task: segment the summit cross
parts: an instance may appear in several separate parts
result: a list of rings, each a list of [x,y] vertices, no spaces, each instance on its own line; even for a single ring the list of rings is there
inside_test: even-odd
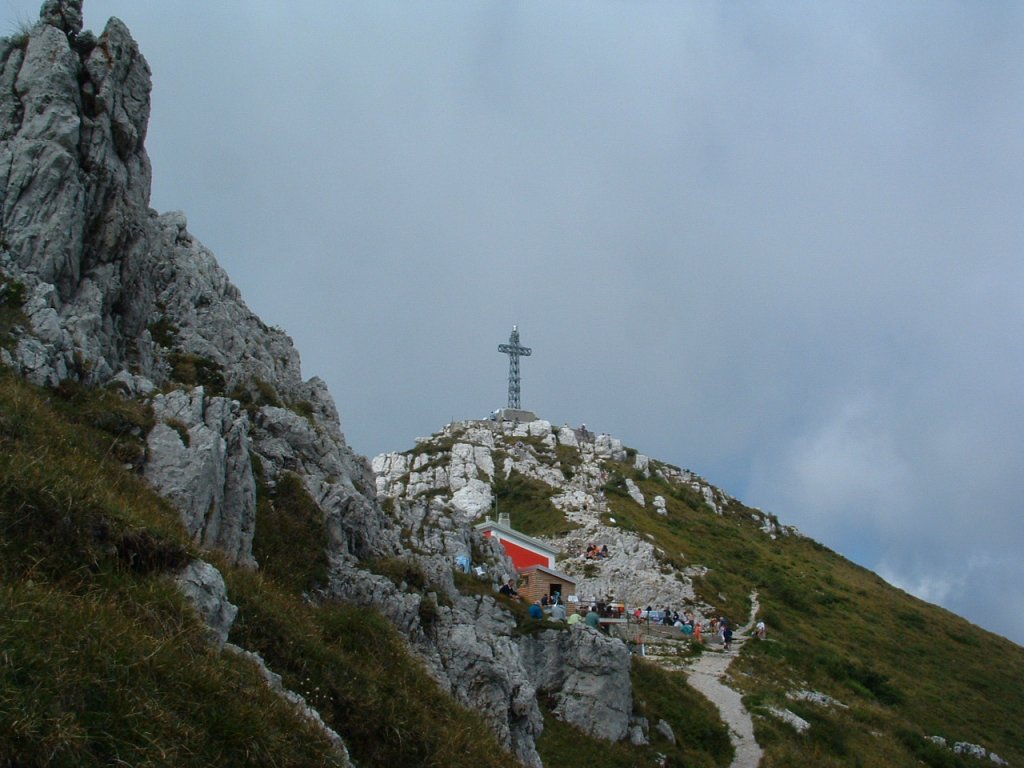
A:
[[[519,360],[520,356],[531,356],[532,349],[519,344],[519,333],[516,325],[514,324],[508,344],[500,344],[498,348],[499,352],[509,355],[508,409],[520,409],[520,371]]]

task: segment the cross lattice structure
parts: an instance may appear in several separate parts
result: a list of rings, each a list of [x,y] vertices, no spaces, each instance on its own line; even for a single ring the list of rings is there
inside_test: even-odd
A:
[[[531,348],[522,346],[519,341],[519,333],[516,325],[514,325],[508,343],[498,345],[498,351],[509,355],[508,409],[520,409],[520,369],[519,360],[520,356],[530,356],[532,352]]]

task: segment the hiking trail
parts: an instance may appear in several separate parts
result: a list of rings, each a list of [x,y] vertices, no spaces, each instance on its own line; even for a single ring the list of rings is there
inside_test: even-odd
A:
[[[759,607],[757,592],[753,591],[750,596],[751,608],[748,623],[734,631],[732,650],[728,652],[707,650],[684,668],[690,684],[717,707],[723,720],[727,725],[735,753],[731,768],[758,768],[763,752],[754,737],[753,722],[750,713],[743,707],[741,694],[725,684],[723,679],[731,662],[738,656],[740,647],[749,639],[748,634],[754,625]]]

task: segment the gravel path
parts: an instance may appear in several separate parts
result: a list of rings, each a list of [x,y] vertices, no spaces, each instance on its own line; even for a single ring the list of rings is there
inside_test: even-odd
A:
[[[741,694],[725,685],[723,679],[728,667],[747,638],[745,636],[754,624],[759,605],[756,591],[751,594],[751,613],[748,623],[734,632],[732,651],[707,650],[691,664],[685,670],[691,685],[714,704],[719,709],[722,719],[728,725],[731,740],[735,749],[735,756],[730,768],[758,768],[763,753],[754,737],[752,718],[741,702]]]

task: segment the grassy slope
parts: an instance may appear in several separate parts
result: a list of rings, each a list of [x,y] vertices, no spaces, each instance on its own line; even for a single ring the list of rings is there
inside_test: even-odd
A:
[[[735,678],[756,713],[771,705],[790,708],[813,723],[805,738],[769,717],[758,718],[758,738],[767,748],[766,766],[785,766],[813,760],[815,765],[874,765],[912,764],[915,758],[928,765],[968,765],[972,762],[922,744],[922,736],[934,735],[981,744],[1015,765],[1024,765],[1024,737],[1017,726],[1024,721],[1024,648],[983,630],[950,613],[900,591],[873,574],[809,539],[791,536],[772,541],[760,531],[749,510],[736,502],[722,517],[713,513],[690,489],[674,489],[658,479],[646,479],[621,464],[609,469],[635,479],[647,497],[662,494],[670,512],[666,519],[638,505],[613,486],[607,490],[614,517],[621,526],[652,537],[673,564],[704,564],[711,570],[696,586],[700,597],[739,624],[747,617],[749,590],[756,588],[770,633],[770,643],[748,643]],[[846,711],[788,702],[783,694],[792,688],[810,688],[830,694],[851,707]]]
[[[269,693],[249,664],[212,651],[194,614],[166,579],[166,573],[196,553],[179,526],[177,515],[126,467],[139,463],[151,418],[146,408],[108,393],[67,387],[58,392],[38,390],[0,371],[0,759],[0,765],[105,765],[120,760],[137,765],[330,764],[324,742]],[[771,635],[767,643],[748,643],[735,676],[755,714],[772,705],[787,706],[813,724],[805,737],[767,716],[757,718],[758,737],[766,749],[765,765],[973,765],[922,740],[932,734],[983,744],[1014,764],[1024,764],[1024,745],[1015,725],[1024,722],[1024,649],[904,593],[810,540],[792,537],[769,541],[740,504],[716,516],[690,491],[633,475],[646,495],[665,495],[670,514],[663,519],[620,493],[613,479],[633,472],[613,465],[607,496],[619,525],[654,537],[667,562],[710,566],[697,588],[703,599],[737,620],[745,616],[749,591],[757,587]],[[342,605],[312,607],[300,595],[323,579],[323,562],[295,556],[297,542],[315,550],[324,533],[298,483],[288,480],[262,492],[256,549],[268,563],[262,575],[222,567],[240,614],[231,639],[259,652],[343,734],[360,765],[496,765],[509,763],[478,717],[455,706],[408,655],[391,626],[373,612]],[[657,740],[648,748],[602,747],[586,761],[595,766],[646,765],[656,751],[668,754],[673,765],[727,765],[730,753],[715,714],[674,676],[643,666],[633,668],[636,707],[653,724],[663,717],[681,737],[678,749]],[[551,718],[538,747],[549,766],[578,764],[585,739]],[[845,711],[789,702],[783,694],[798,686],[823,691],[850,705]],[[509,489],[511,498],[529,494],[525,486]]]
[[[238,765],[331,765],[326,743],[268,690],[250,663],[212,650],[199,620],[167,578],[167,573],[196,554],[178,522],[178,515],[125,466],[139,461],[151,418],[144,406],[125,402],[112,393],[66,387],[60,392],[37,390],[0,369],[0,765],[97,766],[115,764],[183,766]],[[374,612],[341,605],[313,608],[299,594],[322,576],[322,562],[306,557],[301,578],[280,539],[316,542],[321,531],[295,483],[285,483],[260,506],[264,531],[257,548],[276,564],[262,576],[221,566],[241,613],[230,638],[262,653],[292,687],[307,694],[346,741],[360,765],[498,766],[509,761],[478,717],[454,705],[406,652],[395,631]],[[273,520],[297,512],[298,520]]]

